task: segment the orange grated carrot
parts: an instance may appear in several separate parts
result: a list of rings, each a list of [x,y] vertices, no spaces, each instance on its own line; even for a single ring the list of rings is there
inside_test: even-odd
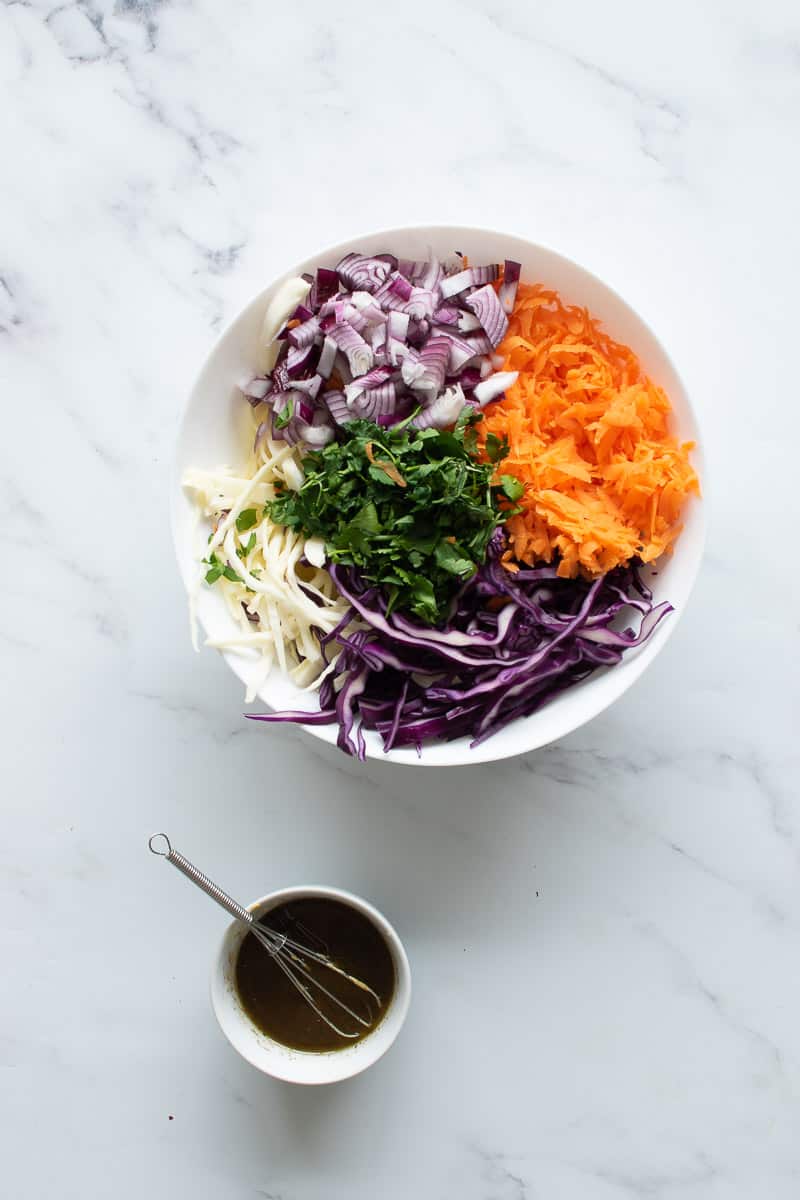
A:
[[[564,304],[556,292],[539,285],[520,285],[506,336],[497,351],[504,357],[503,370],[520,373],[503,398],[489,407],[478,430],[483,441],[489,432],[508,439],[510,451],[501,468],[526,484],[520,512],[507,520],[507,532],[516,559],[526,563],[559,558],[559,575],[602,574],[636,556],[648,563],[669,550],[680,530],[679,519],[686,497],[699,493],[698,479],[688,459],[693,443],[679,444],[669,433],[670,404],[666,394],[645,375],[633,350],[613,340],[585,308]]]

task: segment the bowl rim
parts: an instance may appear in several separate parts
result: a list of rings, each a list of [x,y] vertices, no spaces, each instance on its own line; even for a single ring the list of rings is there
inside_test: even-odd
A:
[[[212,1010],[219,1026],[229,1043],[238,1054],[259,1071],[281,1081],[306,1086],[320,1086],[352,1078],[380,1060],[393,1045],[406,1021],[412,996],[412,972],[405,947],[391,922],[370,902],[347,890],[329,885],[303,884],[276,889],[245,906],[259,918],[287,900],[314,897],[325,897],[348,905],[368,918],[375,926],[389,949],[395,969],[395,990],[390,1004],[380,1022],[369,1034],[351,1047],[319,1053],[292,1049],[271,1038],[257,1027],[243,1008],[230,981],[232,956],[247,933],[244,923],[236,920],[227,924],[219,940],[213,960],[209,984]],[[309,1077],[291,1068],[298,1065],[309,1067]],[[313,1067],[320,1068],[314,1076]]]
[[[366,758],[389,763],[427,767],[468,766],[513,758],[559,741],[600,715],[633,686],[669,641],[684,614],[705,555],[709,515],[708,498],[710,491],[704,432],[684,379],[665,343],[643,316],[619,291],[579,261],[544,242],[536,241],[521,233],[489,227],[442,223],[416,223],[364,231],[315,251],[312,257],[294,263],[271,275],[270,282],[240,308],[218,334],[193,379],[181,409],[171,459],[170,484],[170,527],[179,573],[188,592],[190,585],[182,567],[179,522],[179,498],[182,492],[179,452],[192,409],[194,395],[223,343],[239,322],[285,279],[292,277],[314,260],[323,261],[346,252],[361,241],[425,234],[442,235],[485,236],[517,240],[560,261],[588,278],[632,316],[655,345],[680,386],[695,431],[693,464],[701,481],[702,497],[688,499],[697,511],[695,518],[698,529],[694,561],[687,576],[683,601],[658,628],[653,649],[647,654],[647,647],[624,661],[624,676],[611,695],[600,697],[599,702],[585,705],[577,715],[566,710],[549,735],[520,737],[518,745],[508,748],[500,739],[490,738],[472,750],[466,737],[431,745],[464,747],[463,753],[446,762],[426,760],[424,745],[421,756],[410,746],[383,752],[381,748],[373,750],[368,740]],[[335,748],[335,726],[297,725],[300,730]],[[231,670],[240,678],[230,652],[219,652]],[[525,721],[536,717],[536,712],[528,718],[518,718],[509,728],[523,729]],[[593,677],[608,673],[616,668],[600,668]],[[261,697],[267,708],[273,706]]]

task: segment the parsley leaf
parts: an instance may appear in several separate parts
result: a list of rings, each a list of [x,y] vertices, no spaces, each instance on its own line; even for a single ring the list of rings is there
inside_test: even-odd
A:
[[[236,527],[239,532],[244,532],[253,527],[258,521],[258,514],[256,508],[251,508],[241,511],[235,521]]]
[[[524,484],[516,477],[506,474],[501,474],[500,481],[503,493],[510,501],[515,502],[521,498],[524,492]]]
[[[384,429],[362,419],[347,423],[339,440],[305,456],[305,480],[299,492],[284,489],[268,506],[270,517],[276,522],[323,539],[331,561],[356,567],[368,582],[386,587],[390,608],[407,609],[431,625],[444,618],[455,591],[484,561],[489,539],[507,514],[500,509],[508,493],[493,483],[495,461],[479,462],[475,427],[482,415],[465,408],[452,431],[431,429],[419,431],[407,426]],[[508,449],[495,438],[499,458]]]
[[[486,454],[490,462],[497,463],[507,456],[509,452],[509,443],[505,434],[502,440],[493,433],[489,433],[486,438],[485,447]]]
[[[252,551],[256,544],[256,534],[252,532],[246,544],[237,547],[236,552],[238,557],[243,561]]]

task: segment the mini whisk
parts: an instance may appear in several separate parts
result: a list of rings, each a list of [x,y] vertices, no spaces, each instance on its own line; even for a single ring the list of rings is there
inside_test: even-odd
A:
[[[169,838],[162,832],[151,836],[148,843],[151,852],[166,859],[238,921],[242,922],[270,955],[318,1016],[335,1033],[346,1039],[355,1039],[372,1026],[381,1001],[377,993],[365,983],[351,975],[335,963],[327,953],[312,949],[271,928],[230,897],[181,854],[172,848]],[[341,978],[363,993],[368,1016],[358,1013],[340,997],[336,996],[310,969],[313,963]],[[321,1008],[322,997],[357,1024],[361,1029],[344,1029]],[[373,1012],[372,1001],[376,1006]]]

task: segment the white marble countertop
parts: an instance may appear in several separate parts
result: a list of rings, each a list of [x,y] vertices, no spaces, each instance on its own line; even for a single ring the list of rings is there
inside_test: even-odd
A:
[[[501,0],[383,5],[194,0],[5,0],[0,45],[4,98],[0,322],[3,334],[2,538],[3,758],[0,925],[5,953],[0,1049],[3,1194],[11,1199],[331,1200],[795,1200],[800,1192],[800,1058],[797,540],[800,14],[795,2],[548,5]],[[615,285],[667,340],[687,380],[706,430],[712,523],[708,557],[690,608],[664,654],[620,704],[559,745],[504,765],[438,772],[356,764],[301,735],[245,726],[238,683],[211,651],[193,656],[167,525],[168,462],[185,388],[220,327],[280,266],[360,229],[424,220],[504,226],[565,251]],[[206,993],[212,950],[226,919],[146,853],[146,837],[158,827],[244,899],[280,885],[311,880],[351,887],[384,909],[407,942],[416,978],[411,1016],[398,1044],[373,1071],[334,1089],[301,1090],[267,1080],[238,1059],[216,1028]]]

